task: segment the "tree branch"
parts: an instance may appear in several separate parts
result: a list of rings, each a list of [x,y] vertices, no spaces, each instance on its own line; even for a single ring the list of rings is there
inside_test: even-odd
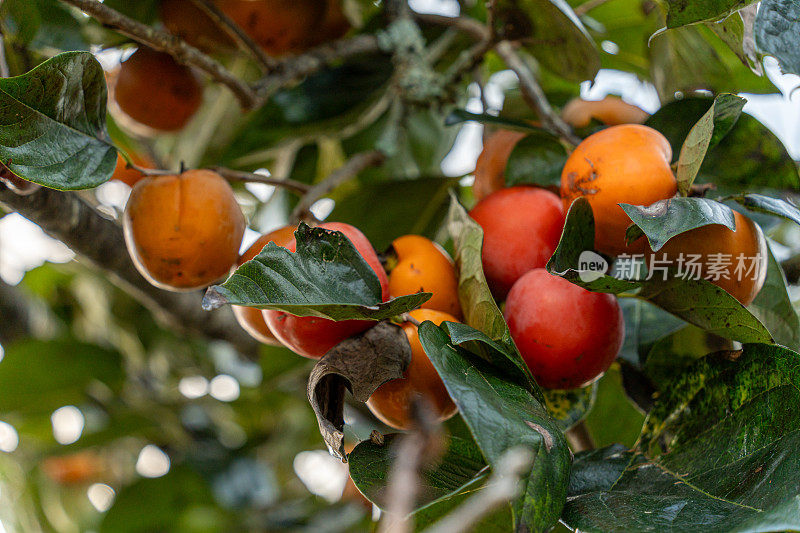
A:
[[[307,217],[310,212],[311,206],[320,198],[332,191],[343,183],[356,176],[368,167],[380,165],[386,158],[382,152],[376,150],[356,154],[343,165],[323,180],[312,187],[303,195],[292,213],[290,220],[295,221],[301,220]]]
[[[179,62],[196,67],[214,80],[228,87],[237,98],[244,109],[251,109],[260,105],[261,100],[251,87],[234,75],[218,62],[170,33],[158,30],[125,16],[97,0],[61,0],[66,3],[75,6],[104,25],[145,45],[171,55]]]
[[[414,13],[414,18],[419,22],[437,25],[452,27],[464,33],[469,35],[477,41],[484,41],[491,39],[491,31],[487,26],[476,20],[468,17],[454,17],[431,14]]]
[[[528,66],[511,43],[507,41],[502,41],[495,46],[497,52],[508,66],[517,74],[521,91],[524,99],[538,114],[544,127],[557,135],[563,140],[577,146],[581,140],[573,133],[571,129],[552,108],[543,90],[536,80]]]
[[[234,21],[213,2],[210,0],[190,0],[198,7],[208,14],[210,18],[216,22],[237,44],[251,55],[262,68],[265,72],[269,72],[276,68],[278,62],[270,56]]]
[[[63,242],[89,264],[108,275],[112,281],[153,312],[156,317],[173,328],[197,334],[209,338],[227,341],[246,357],[255,358],[258,343],[249,337],[237,324],[230,309],[209,312],[203,311],[201,305],[202,295],[201,291],[190,293],[172,293],[155,288],[146,281],[135,268],[127,252],[122,230],[117,223],[102,216],[74,193],[64,192],[43,188],[27,196],[20,196],[0,184],[0,206],[8,210],[15,211],[37,224],[50,236]]]
[[[255,83],[256,89],[261,98],[266,98],[279,89],[291,83],[316,72],[336,62],[358,55],[380,52],[378,40],[374,35],[359,35],[354,37],[334,41],[319,46],[305,53],[276,62],[270,74]]]
[[[312,187],[307,184],[289,179],[273,178],[254,173],[234,170],[222,167],[212,167],[209,169],[216,172],[229,181],[237,181],[266,184],[284,188],[291,191],[302,195],[308,193]]]

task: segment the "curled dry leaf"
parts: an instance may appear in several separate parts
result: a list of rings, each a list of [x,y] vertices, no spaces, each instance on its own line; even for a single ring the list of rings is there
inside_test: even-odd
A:
[[[308,397],[317,417],[321,434],[329,449],[334,456],[346,461],[343,443],[344,418],[343,413],[345,390],[349,390],[357,401],[365,402],[379,386],[388,381],[402,377],[411,359],[411,348],[404,332],[400,327],[388,322],[380,322],[374,327],[361,334],[341,342],[320,359],[311,372],[308,384]]]

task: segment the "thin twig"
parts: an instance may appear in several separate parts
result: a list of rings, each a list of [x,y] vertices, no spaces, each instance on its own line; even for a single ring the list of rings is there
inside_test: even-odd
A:
[[[303,195],[292,213],[290,220],[294,221],[303,219],[307,216],[312,205],[319,199],[332,191],[343,183],[354,177],[367,168],[381,164],[385,159],[384,153],[376,150],[359,153],[350,158],[344,165],[340,167],[326,178],[312,187]]]
[[[414,17],[420,22],[437,25],[453,27],[460,31],[469,35],[477,41],[483,41],[491,38],[491,32],[489,28],[480,22],[474,19],[466,17],[454,17],[431,14],[414,13]]]
[[[235,76],[220,63],[170,33],[156,29],[132,19],[120,13],[97,0],[61,0],[66,3],[75,6],[102,24],[147,46],[171,55],[179,62],[196,67],[214,80],[228,87],[237,98],[244,109],[251,109],[256,107],[261,103],[261,99],[246,83]]]
[[[596,448],[595,443],[584,421],[581,421],[566,432],[565,436],[572,450],[576,453],[582,451],[590,450]]]
[[[496,47],[496,51],[510,68],[517,74],[521,91],[524,99],[538,114],[544,127],[559,136],[562,140],[574,145],[580,144],[580,140],[571,129],[552,108],[544,92],[528,66],[512,44],[507,41],[500,41]]]
[[[473,495],[462,504],[446,515],[432,526],[424,530],[425,533],[460,533],[473,530],[474,526],[485,516],[502,505],[507,503],[519,494],[521,478],[530,467],[533,460],[533,455],[529,449],[522,447],[508,449],[500,458],[493,470],[492,474],[483,489]]]
[[[250,54],[262,68],[266,74],[272,71],[278,66],[278,61],[269,55],[234,21],[211,0],[190,0],[212,18],[239,46]]]
[[[2,33],[0,33],[0,77],[5,78],[9,77],[10,73],[6,57],[5,48],[4,37]]]
[[[307,194],[311,188],[310,185],[290,179],[273,178],[254,173],[229,169],[222,167],[212,167],[209,169],[216,172],[225,178],[230,181],[238,181],[255,183],[259,183],[281,187],[299,194]]]
[[[608,2],[609,0],[587,0],[587,1],[575,7],[574,10],[575,14],[579,16],[579,17],[584,15],[593,9]]]

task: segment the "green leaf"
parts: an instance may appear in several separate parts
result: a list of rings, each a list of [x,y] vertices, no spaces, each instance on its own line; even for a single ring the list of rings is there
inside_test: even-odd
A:
[[[417,498],[416,506],[421,507],[442,498],[454,495],[464,486],[469,484],[477,477],[484,478],[487,470],[485,461],[480,450],[473,441],[456,437],[449,437],[444,455],[437,461],[426,466],[422,473],[423,484]],[[375,444],[372,440],[365,440],[359,443],[348,456],[350,475],[358,489],[371,501],[383,509],[387,509],[387,486],[392,466],[397,458],[398,449],[397,444],[402,438],[404,434],[389,434],[384,436],[384,441],[382,445]]]
[[[528,122],[502,116],[497,116],[484,113],[482,114],[469,112],[463,109],[455,109],[445,118],[445,125],[455,125],[471,121],[500,127],[506,129],[528,133],[548,134],[547,131]]]
[[[667,28],[674,28],[693,23],[712,20],[720,20],[755,1],[756,0],[705,0],[701,1],[681,0],[667,0]]]
[[[775,57],[784,73],[800,74],[800,51],[797,46],[800,33],[797,23],[800,18],[800,4],[795,0],[763,0],[760,4],[754,27],[756,45],[760,52]]]
[[[483,270],[481,255],[484,231],[468,214],[452,193],[447,226],[454,244],[455,252],[454,257],[459,274],[459,298],[464,315],[466,324],[484,333],[491,339],[510,347],[514,345],[506,323],[488,287]]]
[[[48,413],[67,404],[79,404],[86,401],[88,388],[92,382],[99,382],[116,391],[123,381],[124,373],[120,354],[91,344],[81,343],[73,339],[51,340],[24,340],[5,347],[5,353],[0,364],[0,413]]]
[[[528,390],[508,380],[495,368],[473,354],[454,346],[444,330],[427,321],[419,327],[420,340],[426,353],[441,377],[482,452],[493,466],[508,449],[521,445],[531,449],[535,456],[532,468],[524,483],[524,494],[512,505],[518,528],[534,531],[546,531],[556,523],[565,500],[571,458],[568,447],[559,427],[549,416],[545,408]]]
[[[159,0],[137,0],[135,3],[128,0],[104,0],[105,5],[129,17],[144,23],[149,24],[156,20],[159,10]],[[221,27],[219,31],[224,31]]]
[[[565,0],[498,0],[494,5],[494,24],[495,30],[500,38],[522,42],[523,46],[544,66],[568,80],[576,82],[587,80],[593,80],[600,67],[599,54],[593,40],[571,8]]]
[[[800,481],[795,466],[800,460],[800,415],[795,407],[800,399],[800,355],[779,346],[746,345],[735,361],[716,353],[699,361],[666,390],[649,419],[648,439],[670,432],[669,450],[660,456],[625,450],[620,445],[580,454],[575,458],[570,485],[570,498],[561,517],[568,526],[583,531],[668,531],[705,532],[797,530],[800,526]]]
[[[521,185],[560,186],[561,173],[568,156],[566,149],[553,134],[536,132],[528,135],[515,144],[506,165],[505,176],[507,186]]]
[[[768,249],[769,260],[766,279],[764,285],[752,303],[748,307],[749,311],[760,320],[770,332],[777,343],[795,350],[800,350],[800,320],[793,306],[788,290],[786,278],[782,269],[772,253],[771,249]]]
[[[634,264],[629,261],[622,262],[618,259],[610,274],[596,269],[585,268],[582,254],[592,251],[594,246],[594,221],[591,206],[585,198],[580,198],[573,202],[568,212],[563,233],[559,245],[547,265],[548,271],[590,291],[616,294],[627,293],[648,301],[690,323],[721,336],[743,342],[773,342],[767,329],[732,296],[722,289],[705,280],[692,280],[675,277],[643,279],[629,279],[632,273],[627,266]],[[598,259],[602,259],[598,254],[591,255]],[[626,280],[615,277],[625,275]]]
[[[743,64],[759,75],[763,74],[759,56],[756,53],[752,35],[752,31],[748,34],[745,28],[745,22],[742,16],[739,12],[735,12],[720,22],[707,22],[704,24],[719,37],[733,51]]]
[[[732,199],[736,201],[746,208],[752,211],[774,215],[793,222],[800,225],[800,209],[788,200],[774,198],[759,194],[744,194],[732,196]]]
[[[542,391],[544,398],[546,407],[550,415],[558,424],[563,432],[571,428],[586,417],[594,405],[597,392],[597,382],[586,387],[568,390],[550,389],[546,389]]]
[[[687,195],[698,173],[709,148],[719,142],[734,126],[740,115],[746,100],[735,95],[729,94],[723,94],[716,97],[710,108],[690,130],[680,150],[676,174],[679,192],[683,195]]]
[[[0,4],[0,17],[4,24],[4,31],[15,35],[17,39],[27,44],[31,42],[37,34],[42,22],[41,13],[37,6],[37,3],[29,0],[6,0]]]
[[[797,166],[780,140],[765,126],[751,116],[743,114],[725,138],[709,150],[699,172],[698,181],[712,182],[720,186],[728,186],[738,191],[745,187],[796,188],[800,185]],[[658,130],[669,139],[675,158],[680,152],[681,146],[693,125],[708,111],[712,100],[707,98],[687,98],[666,104],[648,119],[646,125]]]
[[[492,365],[505,372],[507,377],[530,391],[540,402],[545,401],[528,367],[517,350],[491,339],[483,333],[466,324],[455,322],[443,322],[442,327],[448,334],[453,345],[459,346],[482,358]]]
[[[297,251],[293,253],[270,242],[253,260],[243,263],[223,285],[210,287],[203,299],[204,309],[213,309],[228,304],[284,311],[297,316],[314,316],[334,320],[384,320],[414,309],[429,299],[431,293],[421,293],[395,298],[386,302],[381,302],[381,286],[375,273],[345,235],[341,232],[309,227],[302,223],[296,233]]]
[[[653,251],[658,251],[665,245],[668,240],[682,233],[704,226],[714,224],[724,225],[732,231],[736,230],[733,212],[727,205],[710,199],[691,197],[681,197],[658,201],[649,206],[636,206],[628,204],[619,204],[633,222],[634,226],[629,227],[626,236],[636,236],[645,234]]]
[[[69,52],[54,57],[24,75],[0,80],[0,102],[4,127],[0,127],[0,159],[13,172],[24,179],[52,188],[66,190],[92,188],[108,180],[115,167],[117,154],[106,132],[105,119],[107,96],[104,75],[101,67],[91,54],[82,52]]]
[[[619,357],[625,360],[635,367],[640,367],[643,362],[640,353],[647,347],[662,338],[673,333],[686,325],[684,321],[646,301],[632,298],[624,298],[619,301],[625,320],[625,340]]]

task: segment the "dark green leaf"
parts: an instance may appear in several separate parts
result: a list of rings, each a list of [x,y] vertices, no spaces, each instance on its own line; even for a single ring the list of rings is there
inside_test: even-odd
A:
[[[800,528],[800,480],[795,466],[800,459],[800,415],[795,407],[800,399],[800,355],[777,346],[746,345],[736,361],[717,353],[701,360],[664,392],[649,419],[645,443],[659,435],[668,437],[668,452],[658,457],[616,447],[579,454],[575,459],[570,487],[570,498],[561,517],[569,527],[587,531],[667,531],[706,532],[795,530]]]
[[[485,457],[494,465],[509,448],[521,445],[531,449],[535,456],[533,466],[524,484],[524,493],[513,505],[517,526],[533,531],[546,531],[558,520],[564,501],[571,457],[568,447],[559,427],[549,416],[545,408],[529,391],[500,375],[499,371],[476,356],[460,348],[453,347],[445,331],[429,322],[424,322],[419,328],[420,339],[424,349],[442,379]]]
[[[628,229],[628,235],[632,234],[631,230],[637,228],[646,235],[652,250],[657,251],[663,247],[668,240],[682,233],[704,226],[714,224],[724,225],[732,231],[736,230],[733,212],[727,205],[710,199],[693,197],[689,198],[683,197],[658,201],[649,206],[635,206],[628,204],[619,204],[635,225]]]
[[[619,356],[635,367],[640,367],[643,362],[640,353],[643,347],[647,347],[661,338],[672,333],[686,325],[684,321],[668,313],[649,302],[637,299],[626,298],[619,300],[625,319],[625,340]]]
[[[797,45],[800,34],[800,29],[797,24],[800,17],[800,4],[795,0],[763,0],[760,4],[754,27],[756,45],[761,53],[771,55],[777,59],[784,73],[800,74],[800,52]]]
[[[252,260],[240,266],[227,281],[219,286],[211,286],[203,300],[204,309],[212,309],[228,304],[285,311],[297,316],[314,316],[335,320],[365,319],[370,320],[384,320],[416,308],[431,297],[430,293],[421,293],[395,298],[387,302],[381,302],[381,286],[375,273],[345,235],[341,232],[309,227],[303,223],[296,233],[297,249],[295,254],[271,242]]]
[[[554,135],[539,132],[529,134],[515,144],[506,165],[505,176],[507,186],[520,185],[560,186],[561,173],[568,156],[566,149]]]
[[[456,109],[451,112],[444,121],[448,125],[454,125],[469,121],[473,121],[485,124],[497,126],[507,129],[529,133],[547,134],[546,130],[532,125],[528,122],[502,116],[498,116],[487,114],[472,113],[463,109]]]
[[[783,271],[770,250],[769,251],[769,260],[766,279],[763,287],[748,308],[767,328],[777,343],[795,350],[800,350],[800,320],[794,308],[788,291],[787,282]]]
[[[788,200],[774,198],[759,194],[743,194],[734,196],[733,199],[748,209],[754,211],[774,215],[793,222],[800,224],[800,209]]]
[[[797,188],[800,183],[797,166],[780,140],[765,126],[749,115],[743,114],[726,137],[721,140],[718,145],[710,149],[699,172],[698,181],[710,182],[740,190],[745,187]],[[673,155],[677,158],[681,147],[693,124],[697,122],[709,108],[712,100],[705,98],[685,98],[665,105],[648,119],[646,125],[655,128],[667,137],[673,149]]]
[[[756,0],[705,0],[701,1],[683,0],[667,0],[667,28],[673,28],[702,21],[715,20],[720,20],[740,9],[755,1]]]
[[[740,12],[735,12],[723,20],[718,22],[705,22],[706,26],[710,29],[725,42],[741,61],[755,73],[761,75],[763,70],[761,66],[760,59],[756,53],[755,48],[752,31],[748,32],[745,27],[745,22]],[[754,9],[754,6],[746,9]]]
[[[545,405],[550,415],[558,424],[562,431],[566,431],[585,418],[592,408],[595,401],[597,390],[597,382],[586,387],[568,390],[550,389],[546,389],[542,391],[544,397]]]
[[[68,52],[47,61],[25,75],[0,80],[0,101],[5,128],[0,129],[0,159],[12,172],[25,179],[52,188],[66,190],[82,189],[94,187],[108,180],[112,174],[116,163],[116,151],[109,140],[105,127],[105,119],[107,96],[104,75],[101,67],[91,54],[82,52]]]
[[[581,22],[565,0],[500,0],[494,3],[494,26],[497,33],[501,38],[521,41],[528,51],[548,69],[571,81],[593,80],[600,67],[599,55],[594,43]]]
[[[445,454],[436,462],[426,465],[422,473],[423,485],[417,499],[416,506],[420,507],[458,492],[464,486],[469,484],[477,477],[485,477],[486,463],[480,451],[474,442],[456,437],[449,437]],[[384,436],[384,442],[381,446],[368,439],[359,443],[348,456],[351,477],[358,488],[366,497],[385,510],[388,504],[386,490],[392,465],[397,458],[397,444],[402,438],[403,434],[390,434]]]
[[[465,324],[454,322],[443,322],[442,327],[448,334],[453,345],[460,346],[468,351],[481,357],[494,366],[506,372],[507,377],[529,390],[540,402],[545,401],[529,370],[518,351],[491,339],[483,333]]]
[[[129,0],[104,0],[104,4],[129,17],[144,23],[149,24],[155,21],[157,17],[159,8],[159,0],[139,0],[132,2]],[[219,31],[224,31],[221,27]]]
[[[728,134],[735,124],[739,117],[746,101],[742,98],[731,94],[723,94],[716,97],[710,108],[697,122],[689,132],[680,150],[676,174],[679,190],[683,195],[687,195],[697,175],[704,160],[709,147],[713,146]]]

